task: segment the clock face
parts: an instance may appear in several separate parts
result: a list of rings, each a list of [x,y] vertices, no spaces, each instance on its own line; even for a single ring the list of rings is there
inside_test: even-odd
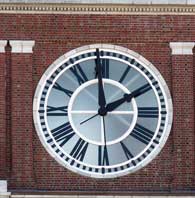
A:
[[[139,55],[125,48],[109,45],[92,45],[85,47],[76,49],[66,54],[53,63],[43,75],[37,87],[34,99],[34,122],[39,138],[46,149],[60,164],[77,173],[91,177],[102,178],[118,177],[135,171],[147,165],[160,151],[164,145],[168,137],[171,128],[172,118],[172,104],[170,95],[166,84],[162,77],[152,64]]]

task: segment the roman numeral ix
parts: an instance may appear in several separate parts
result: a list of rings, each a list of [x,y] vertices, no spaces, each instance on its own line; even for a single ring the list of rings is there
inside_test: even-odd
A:
[[[52,106],[47,106],[47,116],[67,116],[67,106],[54,107]]]

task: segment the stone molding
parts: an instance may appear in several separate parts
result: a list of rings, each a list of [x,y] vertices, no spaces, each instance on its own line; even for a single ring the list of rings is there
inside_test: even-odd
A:
[[[188,5],[195,4],[195,1],[193,0],[0,0],[0,3],[11,3],[9,2],[16,3],[68,3],[93,4],[164,4],[173,5],[171,4],[180,5]]]
[[[25,14],[108,14],[139,15],[191,15],[195,15],[195,0],[193,0],[194,4],[190,5],[191,4],[180,4],[176,5],[172,4],[135,4],[86,4],[81,4],[53,3],[26,3],[0,3],[0,13],[4,13]],[[163,0],[159,1],[163,3]]]
[[[10,52],[15,53],[33,53],[33,47],[35,43],[35,41],[31,40],[14,40],[10,41],[10,44],[12,48],[12,51]]]
[[[5,47],[7,44],[7,40],[0,40],[0,53],[5,53]],[[1,180],[0,183],[1,185]]]
[[[164,195],[158,196],[130,196],[132,195],[126,196],[118,196],[108,195],[110,196],[104,195],[11,195],[11,198],[178,198],[178,196],[162,196]],[[194,196],[179,196],[179,198],[194,198]]]
[[[172,55],[193,55],[193,50],[195,43],[193,42],[170,42],[170,47],[172,51]]]

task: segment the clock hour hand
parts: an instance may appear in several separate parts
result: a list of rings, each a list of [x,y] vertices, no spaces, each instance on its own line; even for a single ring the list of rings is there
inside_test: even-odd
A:
[[[123,94],[125,95],[121,98],[115,101],[108,104],[107,103],[106,110],[108,112],[113,111],[115,109],[125,102],[130,102],[131,100],[134,96],[133,94]]]
[[[100,107],[99,111],[100,115],[102,114],[102,110],[105,109],[106,103],[105,95],[103,86],[102,73],[102,66],[100,60],[100,55],[98,47],[96,50],[96,57],[97,55],[96,62],[96,69],[98,80],[98,103]]]
[[[152,88],[149,83],[148,83],[144,85],[132,92],[133,93],[127,94],[123,94],[125,95],[121,98],[115,101],[108,104],[107,103],[106,109],[106,113],[112,111],[118,107],[125,102],[131,102],[131,101],[133,97],[137,97],[143,94],[151,89],[152,89]]]

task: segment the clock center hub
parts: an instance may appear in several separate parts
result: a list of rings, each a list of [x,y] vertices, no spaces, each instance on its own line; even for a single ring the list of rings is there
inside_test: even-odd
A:
[[[98,114],[101,116],[106,116],[107,115],[107,111],[105,107],[101,107],[100,109],[99,107]]]

